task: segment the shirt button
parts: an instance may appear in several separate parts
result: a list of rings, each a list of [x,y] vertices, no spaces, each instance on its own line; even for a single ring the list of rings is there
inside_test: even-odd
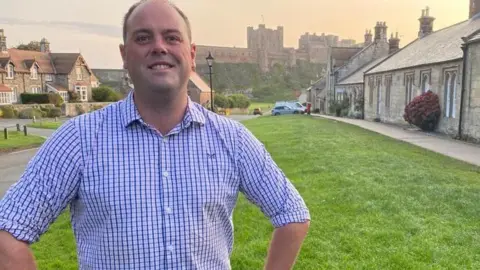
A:
[[[166,177],[170,176],[169,175],[169,173],[167,172],[163,172],[163,176]]]
[[[173,244],[172,246],[171,244],[167,246],[167,250],[171,252],[174,250]]]
[[[168,137],[163,137],[163,141],[164,143],[168,142]]]
[[[166,207],[165,210],[167,214],[171,214],[173,212],[171,208],[170,207]]]

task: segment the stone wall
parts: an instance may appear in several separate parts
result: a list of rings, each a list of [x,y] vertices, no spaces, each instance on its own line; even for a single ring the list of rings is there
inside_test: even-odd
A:
[[[473,43],[469,47],[466,70],[467,70],[466,85],[464,100],[464,114],[462,122],[462,132],[465,139],[479,143],[480,143],[480,43]]]
[[[65,116],[72,117],[74,117],[84,113],[87,113],[101,108],[111,104],[110,102],[96,102],[94,103],[66,103],[65,106]]]
[[[453,136],[457,135],[459,121],[458,120],[460,104],[462,70],[462,60],[448,62],[448,63],[425,66],[378,74],[367,74],[365,78],[364,88],[365,110],[365,119],[372,120],[378,117],[383,122],[398,124],[407,124],[403,118],[404,111],[406,104],[406,76],[413,76],[412,99],[422,93],[421,75],[426,74],[430,74],[430,82],[428,88],[439,96],[442,113],[442,117],[437,128],[439,132]],[[455,117],[444,117],[445,108],[444,87],[445,71],[455,71],[457,75],[455,105],[456,110]],[[392,81],[390,96],[390,106],[386,107],[385,98],[386,91],[385,78],[391,75]],[[380,102],[380,114],[377,115],[377,102]],[[378,98],[378,89],[380,89],[380,98]],[[374,97],[370,103],[370,95]],[[373,91],[371,95],[370,91]]]

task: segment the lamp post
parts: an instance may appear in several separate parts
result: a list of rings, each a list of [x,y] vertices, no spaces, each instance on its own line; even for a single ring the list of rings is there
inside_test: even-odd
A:
[[[210,103],[211,107],[211,111],[214,112],[214,105],[213,94],[212,77],[212,68],[214,59],[209,51],[209,54],[206,59],[209,67],[210,84],[211,94],[211,98]]]

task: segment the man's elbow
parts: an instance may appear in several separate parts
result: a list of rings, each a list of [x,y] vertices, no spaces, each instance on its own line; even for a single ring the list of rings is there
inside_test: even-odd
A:
[[[0,231],[0,270],[15,269],[36,269],[34,258],[28,244],[22,241],[16,239],[9,233],[4,231]]]

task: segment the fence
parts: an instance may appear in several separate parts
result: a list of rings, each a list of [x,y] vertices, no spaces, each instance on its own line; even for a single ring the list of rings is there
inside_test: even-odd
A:
[[[16,128],[17,133],[18,132],[21,132],[21,128],[20,124],[17,123],[15,126],[12,126],[4,127],[4,139],[7,140],[8,140],[9,136],[9,131],[8,133],[9,128]],[[24,136],[28,136],[28,132],[26,124],[25,126],[24,124],[23,129]]]

